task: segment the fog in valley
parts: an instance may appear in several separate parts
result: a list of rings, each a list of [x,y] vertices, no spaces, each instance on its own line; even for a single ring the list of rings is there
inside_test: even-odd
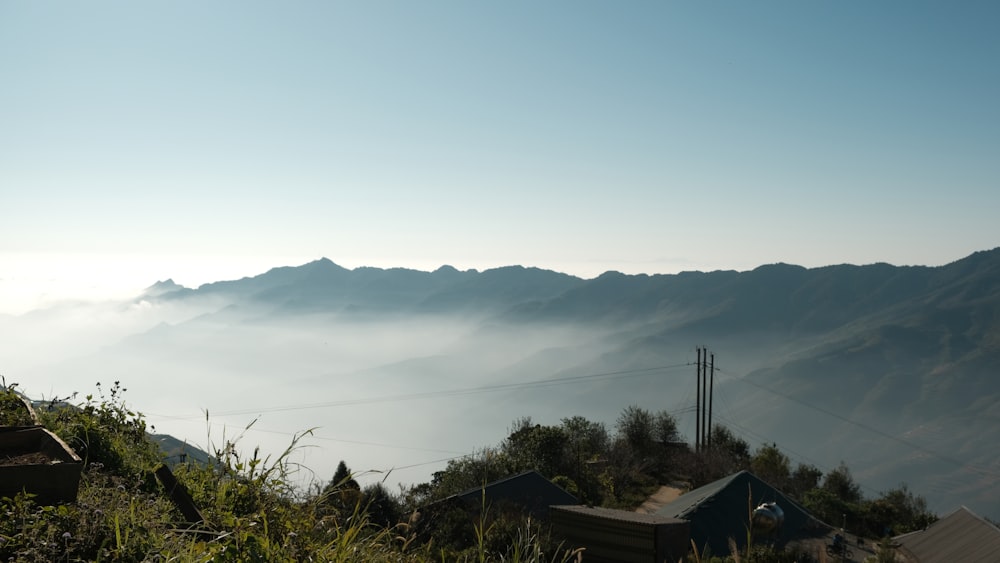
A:
[[[335,314],[280,314],[268,309],[209,299],[158,302],[139,299],[130,302],[66,303],[18,316],[0,316],[3,375],[33,399],[65,398],[76,392],[75,403],[107,391],[116,380],[121,382],[127,404],[144,415],[156,433],[167,433],[210,452],[239,436],[239,449],[248,455],[258,445],[263,455],[280,455],[298,432],[313,431],[301,440],[292,460],[305,466],[297,478],[301,485],[327,481],[341,458],[367,479],[409,484],[426,481],[450,459],[502,441],[512,421],[525,415],[542,424],[556,424],[563,418],[579,414],[612,427],[619,412],[630,404],[684,414],[694,403],[694,373],[692,349],[679,356],[666,352],[642,366],[629,359],[618,365],[612,351],[619,344],[604,329],[565,325],[527,326],[452,315],[423,315],[373,318]]]
[[[906,482],[940,512],[962,503],[986,514],[1000,513],[995,427],[982,422],[1000,418],[995,381],[996,351],[987,343],[996,330],[977,293],[1000,267],[1000,252],[979,253],[942,269],[898,269],[884,265],[811,269],[776,264],[745,272],[689,273],[660,277],[611,273],[589,280],[533,268],[511,267],[484,271],[344,269],[325,259],[244,279],[204,285],[194,290],[161,281],[130,300],[95,302],[66,302],[18,315],[0,315],[0,373],[34,399],[98,397],[120,380],[128,406],[144,414],[150,426],[212,453],[234,439],[242,455],[279,456],[304,431],[290,459],[300,469],[294,480],[303,488],[327,482],[342,459],[366,482],[383,479],[392,486],[424,483],[450,460],[501,443],[514,421],[525,417],[549,426],[578,414],[613,429],[617,416],[629,405],[675,414],[681,434],[691,443],[695,438],[696,347],[707,346],[715,356],[713,419],[756,448],[775,443],[793,463],[812,465],[827,473],[844,461],[869,498]]]

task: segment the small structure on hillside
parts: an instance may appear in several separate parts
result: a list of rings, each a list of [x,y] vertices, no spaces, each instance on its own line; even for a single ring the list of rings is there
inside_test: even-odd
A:
[[[451,544],[471,546],[475,536],[475,527],[481,518],[521,518],[527,516],[537,520],[547,521],[551,505],[578,505],[577,498],[535,471],[531,470],[496,481],[456,494],[421,507],[417,512],[413,521],[415,534],[419,537],[428,540],[433,537]]]
[[[0,497],[12,498],[22,492],[33,495],[36,503],[44,505],[75,501],[77,497],[83,464],[76,452],[56,435],[38,424],[38,418],[30,401],[11,387],[0,384]]]
[[[768,541],[781,546],[792,540],[824,535],[831,528],[814,517],[806,510],[778,490],[746,470],[729,476],[686,493],[659,509],[656,514],[687,520],[690,524],[690,535],[699,552],[704,552],[707,547],[713,555],[727,555],[730,551],[730,539],[741,550],[746,547],[749,528],[756,519],[756,525],[752,528],[754,541]],[[759,507],[766,504],[769,514],[759,513],[755,519],[753,507]],[[778,511],[782,514],[779,520]]]
[[[66,443],[53,433],[40,426],[20,427],[6,427],[0,427],[0,497],[12,498],[22,491],[33,495],[36,503],[44,505],[76,501],[83,465],[81,458]]]
[[[544,518],[548,516],[549,506],[578,504],[578,499],[534,470],[529,470],[449,497],[439,502],[446,503],[454,503],[459,502],[471,509],[479,510],[485,501],[486,506],[504,506],[515,507],[521,512],[536,518]]]
[[[980,517],[967,508],[963,506],[940,519],[923,530],[894,537],[892,543],[898,547],[898,551],[912,563],[949,563],[959,561],[966,563],[994,563],[1000,559],[1000,528]]]
[[[552,506],[550,515],[553,537],[564,541],[567,548],[584,548],[584,561],[598,563],[662,563],[682,560],[688,553],[690,546],[690,524],[684,520],[659,515],[602,508],[575,505],[571,506]]]

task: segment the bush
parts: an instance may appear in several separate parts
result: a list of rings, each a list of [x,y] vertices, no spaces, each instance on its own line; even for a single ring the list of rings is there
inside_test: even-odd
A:
[[[17,383],[7,385],[5,380],[0,376],[0,426],[29,426],[36,423],[32,418],[28,406],[16,390]]]
[[[74,449],[87,465],[95,465],[112,474],[143,481],[143,490],[148,492],[156,489],[156,482],[151,471],[162,461],[162,454],[157,445],[149,439],[144,416],[127,408],[123,396],[127,390],[116,380],[106,396],[98,382],[98,398],[88,394],[83,405],[75,406],[62,402],[52,402],[38,411],[40,422]]]
[[[176,468],[175,477],[191,494],[206,521],[187,524],[156,480],[153,472],[163,456],[147,436],[144,416],[127,408],[121,396],[126,391],[117,381],[105,395],[99,384],[97,397],[89,395],[81,406],[55,400],[40,411],[41,422],[79,452],[85,463],[77,502],[54,506],[40,506],[24,493],[0,503],[0,559],[33,562],[68,561],[137,561],[158,560],[181,561],[376,561],[423,560],[419,553],[405,554],[406,540],[398,537],[397,530],[372,524],[360,503],[347,520],[329,519],[321,508],[322,495],[305,495],[292,486],[290,477],[295,468],[287,459],[305,433],[296,436],[287,450],[275,459],[261,458],[258,449],[246,457],[238,447],[239,437],[217,449],[212,464],[189,463]]]

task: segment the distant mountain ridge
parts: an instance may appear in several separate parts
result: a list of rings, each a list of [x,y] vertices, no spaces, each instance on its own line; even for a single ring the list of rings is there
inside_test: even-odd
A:
[[[924,302],[947,306],[994,301],[1000,293],[1000,248],[976,253],[945,266],[837,265],[810,269],[781,263],[761,266],[747,272],[725,271],[627,275],[612,271],[590,280],[547,270],[512,266],[481,271],[459,271],[447,265],[432,272],[398,268],[386,269],[366,267],[348,270],[325,258],[296,267],[281,267],[253,277],[205,284],[196,289],[183,288],[169,280],[155,284],[144,292],[146,298],[177,299],[216,295],[273,306],[291,312],[298,310],[430,312],[476,311],[502,314],[516,321],[645,321],[667,318],[679,312],[697,311],[691,325],[706,330],[738,331],[765,328],[796,332],[832,330],[863,317],[917,306]]]
[[[204,285],[194,290],[166,281],[153,286],[142,298],[167,302],[212,298],[228,304],[202,319],[231,315],[234,309],[255,311],[244,323],[319,314],[354,319],[435,316],[461,317],[482,327],[477,337],[488,343],[493,326],[525,331],[533,327],[560,326],[602,330],[598,342],[565,343],[517,360],[516,364],[496,372],[496,377],[525,377],[525,373],[556,369],[560,376],[612,372],[688,361],[694,345],[707,344],[720,355],[720,385],[731,387],[732,398],[718,420],[819,459],[839,451],[864,478],[891,486],[905,480],[944,509],[960,502],[1000,516],[1000,434],[1000,247],[941,266],[841,265],[811,268],[778,263],[749,270],[628,275],[612,271],[588,280],[561,273],[517,266],[480,271],[443,267],[431,272],[404,269],[344,268],[325,258],[296,267],[275,268],[259,276]],[[600,409],[604,403],[627,403],[657,390],[628,381],[607,384],[600,393],[579,398],[576,409]],[[463,360],[441,358],[400,363],[432,375],[437,367],[459,372]],[[669,389],[685,389],[689,383],[678,383]],[[183,324],[169,331],[184,332]]]
[[[482,271],[469,270],[462,272],[448,266],[429,272],[399,268],[386,269],[366,267],[348,270],[325,258],[296,267],[279,267],[254,277],[205,284],[194,290],[172,285],[172,281],[160,282],[146,290],[142,297],[171,300],[212,295],[250,301],[260,305],[268,305],[291,312],[306,310],[387,312],[447,312],[472,309],[490,311],[514,306],[522,302],[553,298],[584,281],[572,276],[541,269],[512,266]]]

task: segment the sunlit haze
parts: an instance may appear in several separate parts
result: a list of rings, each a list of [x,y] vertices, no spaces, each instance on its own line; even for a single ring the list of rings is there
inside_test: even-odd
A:
[[[350,327],[329,310],[309,320],[211,296],[159,305],[132,300],[145,288],[166,279],[190,288],[326,258],[344,267],[479,270],[520,264],[591,279],[610,269],[630,274],[751,269],[779,262],[815,267],[840,264],[942,265],[1000,245],[1000,2],[879,1],[875,2],[519,1],[490,2],[181,0],[68,2],[0,1],[0,228],[0,372],[37,397],[88,391],[97,379],[122,378],[136,404],[162,429],[196,441],[205,435],[204,409],[237,428],[272,406],[471,387],[502,381],[645,366],[625,345],[631,333],[609,343],[595,327],[557,326],[542,338],[517,328],[475,324],[460,315],[423,326],[386,321]],[[361,468],[387,469],[456,455],[500,439],[513,416],[574,416],[577,396],[529,392],[488,403],[439,399],[425,410],[442,419],[405,420],[394,404],[266,413],[254,438],[280,449],[290,434],[318,424],[331,440],[308,452],[322,476],[344,456]],[[622,405],[608,401],[590,411],[610,422]],[[378,414],[383,419],[356,429],[354,421]],[[490,431],[465,425],[473,413]],[[672,341],[682,353],[693,343]]]
[[[325,257],[345,266],[488,268],[520,263],[590,277],[607,270],[666,273],[694,269],[743,269],[779,261],[812,266],[845,263],[941,264],[998,244],[995,210],[1000,207],[1000,126],[997,5],[989,2],[769,3],[704,5],[700,3],[387,3],[267,2],[72,3],[6,1],[0,8],[0,203],[0,307],[9,313],[51,298],[118,294],[168,277],[189,286]]]

